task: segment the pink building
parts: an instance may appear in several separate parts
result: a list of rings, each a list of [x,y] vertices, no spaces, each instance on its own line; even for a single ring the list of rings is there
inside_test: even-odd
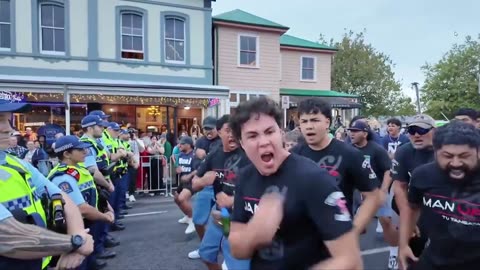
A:
[[[288,27],[237,9],[213,17],[214,31],[214,65],[215,69],[214,78],[215,84],[230,87],[230,103],[225,105],[234,111],[239,102],[258,96],[266,95],[280,102],[285,110],[285,119],[289,119],[291,115],[295,115],[295,108],[297,103],[304,98],[314,96],[328,98],[334,109],[335,115],[339,114],[345,118],[349,119],[353,110],[344,110],[360,108],[355,96],[331,90],[331,65],[336,49],[322,44],[287,35]]]

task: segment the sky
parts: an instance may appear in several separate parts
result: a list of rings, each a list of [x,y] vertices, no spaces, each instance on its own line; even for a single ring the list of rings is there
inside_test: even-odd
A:
[[[414,99],[415,93],[411,88],[411,82],[419,82],[420,89],[425,78],[421,68],[425,63],[436,63],[456,43],[462,43],[467,35],[476,36],[480,33],[480,0],[474,0],[376,0],[367,0],[363,1],[353,0],[293,0],[216,0],[213,4],[213,16],[218,14],[236,9],[240,9],[253,14],[290,27],[288,34],[314,41],[318,40],[321,33],[328,39],[340,39],[347,29],[359,32],[366,29],[366,41],[370,43],[378,50],[389,55],[395,64],[394,71],[397,80],[401,81],[404,92]]]

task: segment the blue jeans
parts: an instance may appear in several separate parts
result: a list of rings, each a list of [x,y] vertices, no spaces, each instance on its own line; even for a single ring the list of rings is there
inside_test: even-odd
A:
[[[202,260],[209,263],[216,264],[218,263],[218,254],[222,251],[224,259],[228,269],[235,270],[250,270],[250,260],[241,260],[234,258],[231,254],[228,239],[224,237],[222,227],[218,226],[214,221],[214,217],[210,216],[208,222],[205,234],[200,245],[199,250],[199,254]],[[211,208],[214,209],[215,207]]]
[[[212,186],[207,186],[199,192],[195,194],[193,201],[192,209],[193,211],[192,216],[192,220],[194,224],[199,225],[204,225],[208,222],[212,206],[214,205],[214,192]]]

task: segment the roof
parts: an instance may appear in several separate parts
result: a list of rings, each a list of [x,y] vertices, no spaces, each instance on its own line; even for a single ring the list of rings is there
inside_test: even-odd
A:
[[[280,37],[280,44],[283,46],[296,47],[305,48],[318,49],[325,50],[338,51],[337,49],[317,42],[314,42],[285,34]]]
[[[275,28],[288,30],[290,28],[288,27],[269,20],[256,16],[252,14],[239,9],[236,9],[231,11],[217,15],[213,17],[213,21],[219,21],[235,23],[239,24],[259,26],[271,28]]]
[[[296,96],[327,97],[335,97],[354,98],[358,98],[358,96],[356,95],[340,92],[332,90],[315,90],[303,89],[299,89],[281,88],[280,91],[280,95]]]

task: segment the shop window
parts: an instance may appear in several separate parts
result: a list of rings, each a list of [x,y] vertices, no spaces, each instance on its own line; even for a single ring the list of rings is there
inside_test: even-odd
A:
[[[231,93],[230,96],[230,102],[237,102],[238,97],[237,94],[238,93]]]
[[[239,98],[240,102],[246,101],[247,99],[247,94],[239,94]]]

